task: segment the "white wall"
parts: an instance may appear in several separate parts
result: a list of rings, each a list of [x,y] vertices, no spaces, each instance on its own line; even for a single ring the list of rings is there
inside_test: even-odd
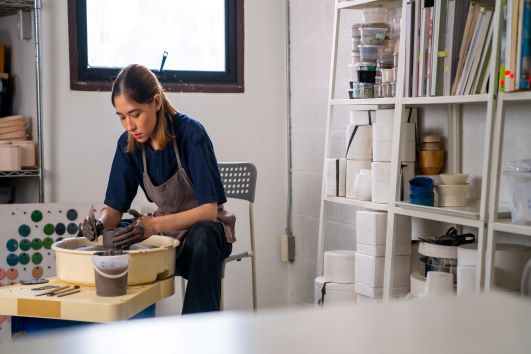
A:
[[[287,266],[280,262],[280,235],[284,228],[286,201],[286,145],[285,16],[284,3],[275,1],[245,1],[245,94],[215,94],[173,93],[168,96],[178,109],[195,117],[205,126],[214,144],[218,161],[251,161],[257,165],[258,175],[255,209],[259,303],[260,307],[281,306],[287,302]],[[44,146],[46,177],[46,200],[60,202],[94,200],[103,200],[116,141],[122,130],[111,105],[109,92],[90,92],[70,91],[69,84],[68,24],[66,1],[42,0],[42,63],[44,135]],[[13,73],[19,77],[15,112],[35,117],[34,71],[32,41],[22,42],[16,38],[16,16],[0,18],[0,40],[13,47]],[[239,264],[229,268],[226,280],[226,308],[231,309],[250,308],[249,265]],[[247,246],[242,229],[236,248]],[[243,206],[233,205],[238,213],[246,212]]]

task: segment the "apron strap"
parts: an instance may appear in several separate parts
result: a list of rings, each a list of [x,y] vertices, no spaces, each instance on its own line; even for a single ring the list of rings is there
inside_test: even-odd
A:
[[[171,119],[169,119],[169,122],[172,135],[173,135],[172,139],[173,149],[174,147],[174,152],[176,156],[177,166],[178,164],[178,170],[181,170],[182,168],[181,160],[180,159],[178,147],[177,147],[175,135],[172,122],[171,123]],[[147,166],[146,159],[145,146],[146,145],[142,144],[142,157],[143,161],[144,173],[147,173]]]
[[[176,142],[176,135],[174,131],[173,124],[171,119],[168,119],[171,131],[172,136],[172,142],[174,149],[175,154],[178,167],[178,171],[182,169],[181,159],[180,161],[179,151]]]

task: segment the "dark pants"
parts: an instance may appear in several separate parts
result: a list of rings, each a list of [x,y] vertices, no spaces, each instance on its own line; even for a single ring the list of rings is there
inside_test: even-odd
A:
[[[232,250],[232,245],[227,243],[223,227],[219,222],[201,221],[193,225],[188,231],[184,242],[180,249],[180,253],[176,260],[176,275],[180,275],[188,280],[183,306],[182,314],[187,314],[214,311],[219,311],[220,307],[221,293],[221,279],[222,263],[225,258],[229,256]]]

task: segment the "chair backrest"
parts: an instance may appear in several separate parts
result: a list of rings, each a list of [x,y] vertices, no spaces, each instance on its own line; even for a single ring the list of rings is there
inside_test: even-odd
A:
[[[218,166],[224,189],[227,198],[233,198],[245,200],[254,203],[256,185],[257,175],[256,167],[252,163],[246,162],[218,162]]]

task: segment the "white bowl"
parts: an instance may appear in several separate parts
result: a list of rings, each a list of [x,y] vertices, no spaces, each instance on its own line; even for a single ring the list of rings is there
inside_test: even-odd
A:
[[[441,174],[439,175],[443,185],[463,185],[467,184],[468,174],[465,174],[458,173],[454,174]]]
[[[440,206],[450,207],[448,206],[456,207],[461,207],[466,205],[466,196],[469,188],[469,184],[461,184],[451,185],[442,184],[434,186],[438,195],[439,205]]]

